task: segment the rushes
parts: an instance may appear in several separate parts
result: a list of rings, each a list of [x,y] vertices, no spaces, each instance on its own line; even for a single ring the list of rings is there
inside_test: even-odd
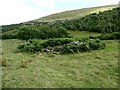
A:
[[[4,59],[0,62],[2,62],[2,66],[5,67],[7,66],[6,59]]]
[[[28,63],[31,63],[32,61],[32,59],[27,60],[29,61],[23,61],[22,59],[21,63],[21,67],[24,68],[28,68]]]
[[[21,67],[23,68],[27,68],[27,62],[25,61],[21,61],[21,65],[22,63]]]
[[[0,64],[2,67],[6,67],[7,66],[6,59],[2,59],[0,60]]]

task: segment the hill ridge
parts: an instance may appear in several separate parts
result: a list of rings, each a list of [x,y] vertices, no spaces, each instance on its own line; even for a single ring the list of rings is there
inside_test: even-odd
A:
[[[118,5],[109,5],[105,6],[102,6],[90,7],[78,9],[73,10],[69,10],[65,11],[52,14],[46,16],[33,20],[34,21],[42,22],[49,21],[59,20],[70,19],[83,17],[90,14],[95,13],[106,11],[114,8],[118,7]]]

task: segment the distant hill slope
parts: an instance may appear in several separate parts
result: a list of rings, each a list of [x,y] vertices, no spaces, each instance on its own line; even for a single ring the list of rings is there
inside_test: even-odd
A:
[[[71,19],[69,20],[74,19],[76,19],[82,17],[83,17],[92,13],[94,13],[106,11],[113,8],[117,8],[119,6],[117,5],[109,5],[107,6],[103,6],[90,8],[86,8],[75,10],[68,11],[54,14],[44,17],[42,17],[42,18],[30,21],[17,24],[5,25],[2,26],[2,32],[4,32],[14,30],[19,30],[20,27],[27,25],[43,25],[41,26],[46,25],[48,24],[46,23],[50,23],[45,21],[53,21],[57,19],[58,20],[63,20],[64,22],[64,19]]]
[[[62,31],[71,30],[86,31],[93,32],[106,33],[119,32],[120,30],[119,23],[120,23],[119,19],[120,7],[116,7],[118,8],[113,8],[112,10],[108,10],[103,12],[95,13],[90,14],[85,16],[86,17],[79,18],[75,18],[68,20],[58,20],[51,22],[28,22],[19,24],[15,24],[11,25],[2,26],[2,37],[4,37],[4,39],[13,38],[11,39],[18,37],[16,36],[20,34],[16,34],[19,32],[21,33],[21,32],[25,31],[25,33],[20,35],[26,36],[27,35],[28,37],[31,33],[31,36],[35,36],[36,37],[41,36],[45,33],[46,35],[46,33],[53,35],[55,34],[48,33],[48,32],[52,30],[52,32],[56,31],[57,30],[59,31],[64,30]],[[26,28],[24,30],[24,27],[28,27]],[[42,35],[38,35],[39,32],[39,34],[43,34]],[[48,36],[47,34],[45,37]],[[23,31],[20,30],[22,29]],[[42,30],[43,32],[40,31]],[[35,33],[36,31],[37,33]],[[1,39],[1,35],[0,37]],[[116,36],[115,37],[116,39]]]
[[[112,9],[112,8],[116,8],[118,6],[116,5],[109,5],[105,6],[101,6],[97,7],[87,8],[80,9],[68,11],[63,12],[54,14],[44,17],[34,20],[32,21],[40,21],[38,22],[47,21],[61,20],[66,19],[73,19],[83,17],[92,13],[96,13],[101,12]]]

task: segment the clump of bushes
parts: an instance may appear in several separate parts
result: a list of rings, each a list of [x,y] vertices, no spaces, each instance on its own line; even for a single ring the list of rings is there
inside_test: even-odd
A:
[[[18,31],[17,38],[20,39],[26,40],[33,39],[42,39],[57,38],[61,38],[70,37],[69,34],[68,32],[67,34],[67,30],[61,27],[57,28],[44,27],[40,26],[42,27],[29,26],[25,26],[27,27],[23,27]]]
[[[13,31],[9,31],[2,33],[2,36],[1,34],[0,39],[16,39],[17,37],[17,31],[15,30],[11,30]]]
[[[89,46],[91,50],[95,50],[104,49],[105,47],[105,43],[103,41],[102,43],[100,39],[93,40],[95,39],[89,41]]]
[[[5,34],[5,35],[0,36],[0,39],[16,39],[17,38],[16,35],[9,35]]]
[[[100,34],[102,35],[95,37],[97,36],[88,36],[92,39],[100,38],[98,39],[102,40],[112,40],[116,39],[116,40],[120,39],[120,32],[112,32],[114,33],[110,33]]]
[[[88,40],[90,39],[86,40],[88,39],[84,40],[86,39],[81,40],[77,40],[70,38],[58,38],[54,39],[50,39],[42,41],[40,40],[29,40],[29,42],[25,44],[19,45],[18,49],[20,50],[18,51],[30,52],[34,53],[39,51],[48,52],[52,52],[67,53],[74,53],[86,51],[95,50],[104,49],[105,47],[105,43],[98,39],[92,39]]]
[[[44,48],[58,46],[62,46],[71,42],[75,40],[76,39],[70,38],[52,38],[54,39],[49,39],[45,41],[41,44]]]
[[[82,42],[76,41],[74,42],[72,42],[66,45],[64,45],[63,49],[63,53],[72,53],[76,52],[89,51],[89,47],[87,43],[86,42]]]
[[[101,40],[97,39],[96,40],[92,39],[91,40],[85,41],[80,41],[82,42],[78,41],[72,42],[66,45],[64,45],[63,49],[63,53],[69,53],[82,52],[93,50],[94,50],[104,49],[105,47],[105,43],[101,42]]]
[[[38,39],[40,40],[34,39],[32,39],[23,44],[22,44],[18,46],[18,50],[22,52],[24,51],[25,52],[33,52],[34,53],[38,51],[50,51],[51,49],[52,47],[52,49],[55,48],[57,49],[58,47],[56,46],[62,46],[69,43],[73,41],[75,39],[69,38],[54,38],[52,39],[42,40]]]
[[[42,51],[42,47],[43,48],[41,44],[43,42],[40,40],[32,39],[34,40],[30,40],[26,43],[24,43],[18,46],[18,50],[21,52],[30,52],[34,53],[38,51]]]

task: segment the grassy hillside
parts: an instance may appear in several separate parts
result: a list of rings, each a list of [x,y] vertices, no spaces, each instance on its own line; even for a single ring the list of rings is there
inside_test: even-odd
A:
[[[30,44],[28,44],[27,43],[28,47],[23,47],[26,51],[30,50],[27,48],[33,48],[39,52],[33,53],[18,52],[18,46],[22,44],[26,44],[27,42],[28,41],[11,38],[13,39],[8,38],[7,40],[0,40],[1,45],[0,48],[2,52],[0,52],[0,64],[2,64],[2,87],[5,88],[118,88],[118,77],[119,79],[118,70],[118,40],[102,40],[106,44],[104,49],[85,51],[87,52],[79,52],[70,54],[64,53],[47,52],[43,52],[38,50],[40,45],[33,41],[34,45]],[[86,15],[91,13],[96,12],[107,10],[117,6],[112,5],[110,6],[106,6],[91,8],[82,9],[78,10],[64,12],[62,13],[56,14],[46,17],[45,18],[44,16],[43,21],[47,20],[49,21],[57,19],[63,19],[67,18],[72,20],[59,21],[53,22],[37,22],[43,19],[41,19],[35,20],[36,22],[29,22],[16,25],[10,25],[2,27],[4,28],[2,35],[3,34],[4,36],[11,37],[15,35],[18,31],[22,30],[23,33],[20,35],[27,36],[42,36],[42,35],[46,37],[44,34],[56,36],[58,34],[54,34],[54,30],[58,29],[59,32],[63,29],[71,35],[73,39],[75,38],[77,39],[88,38],[91,36],[99,37],[98,36],[102,34],[94,31],[99,29],[98,28],[107,30],[111,30],[111,34],[113,34],[114,30],[118,30],[119,26],[118,25],[118,18],[117,13],[120,9],[116,10],[106,11],[96,15],[97,14]],[[75,27],[83,26],[84,24],[85,28],[80,28],[83,30],[80,30]],[[95,43],[92,43],[93,47],[98,47],[99,45]],[[96,22],[100,27],[93,29],[94,26],[96,26]],[[83,16],[87,15],[86,17],[78,19],[74,19]],[[105,25],[105,26],[109,26],[109,28],[104,28],[101,24]],[[71,27],[68,29],[62,28],[62,26],[67,27]],[[84,46],[84,45],[88,47],[88,45],[83,43],[79,43]],[[51,46],[47,43],[48,44],[42,44],[48,47],[49,46]],[[41,42],[44,42],[45,40],[40,39]],[[46,31],[51,31],[50,33],[46,33]],[[88,25],[85,24],[90,24],[90,20],[92,24]],[[81,49],[79,48],[75,46],[74,48]],[[52,41],[50,44],[54,45]],[[99,20],[100,24],[99,25],[98,20],[99,18]],[[40,27],[44,27],[46,29],[44,29]],[[35,31],[33,30],[38,30],[39,32]],[[30,43],[32,43],[32,40],[30,40]],[[101,40],[97,40],[98,43]],[[103,19],[99,17],[100,15]],[[102,20],[105,22],[100,22]],[[85,30],[86,26],[87,28],[85,32]],[[76,45],[78,46],[78,42]],[[90,31],[91,26],[92,28]],[[50,29],[53,28],[53,30]],[[63,39],[62,36],[61,39]],[[108,23],[109,20],[109,25]],[[88,22],[89,19],[89,23]]]
[[[40,53],[32,54],[20,52],[16,52],[16,49],[18,45],[25,42],[20,40],[14,39],[10,39],[12,40],[3,40],[3,51],[2,55],[3,57],[6,61],[7,66],[2,68],[3,72],[2,71],[3,77],[3,88],[53,88],[117,88],[118,86],[118,41],[113,41],[115,40],[110,41],[106,41],[106,48],[103,50],[99,50],[88,52],[73,54],[59,54],[57,55],[49,53]],[[74,32],[70,32],[74,37],[81,38],[80,35],[84,36],[88,36],[88,32],[82,32],[78,34],[76,34],[77,32],[72,31]],[[27,62],[27,68],[22,68],[22,61]],[[94,33],[89,33],[89,35],[93,34],[98,35]]]
[[[59,13],[54,14],[44,17],[34,20],[35,21],[40,21],[38,22],[45,21],[50,21],[59,20],[68,19],[72,19],[76,18],[83,17],[92,13],[96,13],[101,12],[112,9],[113,8],[117,7],[117,5],[109,5],[107,6],[102,6],[98,7],[86,8],[75,10],[67,11]]]
[[[45,38],[49,38],[44,35],[43,34],[43,33],[47,34],[48,37],[50,34],[50,37],[53,35],[53,37],[56,37],[56,34],[52,34],[46,33],[48,32],[53,33],[51,32],[60,31],[58,30],[62,31],[64,28],[64,31],[69,30],[71,30],[86,31],[93,32],[106,33],[119,32],[119,27],[120,29],[119,24],[120,23],[119,20],[118,13],[120,12],[120,8],[114,8],[114,9],[98,13],[98,14],[95,13],[87,15],[84,17],[76,19],[64,20],[55,21],[51,22],[27,22],[22,24],[10,25],[3,26],[2,35],[3,33],[3,39],[11,39],[11,38],[15,39],[17,36],[17,34],[16,33],[19,32],[21,33],[21,28],[27,27],[26,28],[25,32],[21,34],[23,38],[25,36],[29,33],[27,32],[32,33],[27,36],[31,37],[36,38],[41,38],[41,36],[44,36]],[[34,33],[36,32],[37,34]],[[15,33],[13,32],[17,32]],[[39,32],[41,33],[38,33]]]

